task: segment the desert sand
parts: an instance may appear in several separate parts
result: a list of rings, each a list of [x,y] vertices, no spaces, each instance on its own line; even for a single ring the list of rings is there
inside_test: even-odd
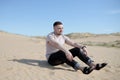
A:
[[[72,68],[65,64],[63,65],[56,66],[54,67],[49,65],[46,60],[45,53],[45,39],[43,38],[27,37],[29,36],[18,35],[4,32],[0,32],[0,80],[119,80],[120,78],[120,48],[113,47],[97,46],[87,46],[88,54],[93,60],[97,63],[107,62],[108,64],[106,67],[99,71],[94,70],[91,74],[87,75],[84,74],[80,71],[74,71]],[[116,36],[110,35],[112,36],[108,36],[104,35],[106,36],[91,37],[74,39],[73,40],[77,42],[91,41],[96,42],[107,42],[111,41],[120,40],[120,36]],[[75,58],[81,65],[82,66],[87,66],[77,58]],[[69,49],[72,47],[64,46],[68,49]]]

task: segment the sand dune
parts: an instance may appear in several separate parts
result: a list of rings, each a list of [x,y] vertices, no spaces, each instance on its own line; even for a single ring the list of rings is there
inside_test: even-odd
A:
[[[99,71],[93,71],[91,74],[87,75],[84,74],[80,71],[75,71],[70,67],[65,64],[54,67],[50,66],[46,61],[45,54],[45,39],[43,38],[38,38],[30,37],[19,35],[12,34],[3,32],[0,32],[0,74],[0,80],[119,80],[120,78],[120,48],[111,47],[97,46],[88,46],[87,48],[89,53],[88,55],[96,61],[94,62],[107,62],[108,64],[108,66],[103,69]],[[120,40],[120,36],[110,35],[106,35],[102,36],[99,36],[82,38],[74,39],[73,40],[77,42],[83,42],[87,41],[98,42],[108,42],[113,41]],[[75,58],[81,65],[86,66],[85,64],[80,61],[76,58]],[[66,46],[68,49],[72,47],[70,47]]]

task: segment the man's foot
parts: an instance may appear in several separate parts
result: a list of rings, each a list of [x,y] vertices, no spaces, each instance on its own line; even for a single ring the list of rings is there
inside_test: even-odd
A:
[[[85,74],[90,74],[93,70],[93,69],[88,67],[84,67],[83,71],[81,71]]]
[[[95,69],[95,70],[99,70],[103,68],[107,65],[107,63],[104,63],[100,64],[96,64]]]

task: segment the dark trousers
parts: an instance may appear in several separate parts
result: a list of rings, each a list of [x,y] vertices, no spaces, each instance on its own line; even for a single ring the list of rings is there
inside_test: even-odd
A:
[[[77,63],[75,60],[69,61],[66,57],[65,53],[63,51],[59,50],[59,51],[51,54],[48,60],[48,63],[53,66],[54,66],[65,63],[74,68]],[[85,63],[88,64],[89,63],[91,59],[86,55],[78,48],[74,48],[69,50],[73,56],[73,57],[77,57],[76,56]]]

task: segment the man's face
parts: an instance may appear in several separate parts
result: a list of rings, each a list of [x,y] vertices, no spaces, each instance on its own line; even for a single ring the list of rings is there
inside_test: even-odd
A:
[[[60,35],[62,34],[63,30],[63,25],[61,24],[62,25],[58,25],[54,26],[54,30],[55,34]]]

